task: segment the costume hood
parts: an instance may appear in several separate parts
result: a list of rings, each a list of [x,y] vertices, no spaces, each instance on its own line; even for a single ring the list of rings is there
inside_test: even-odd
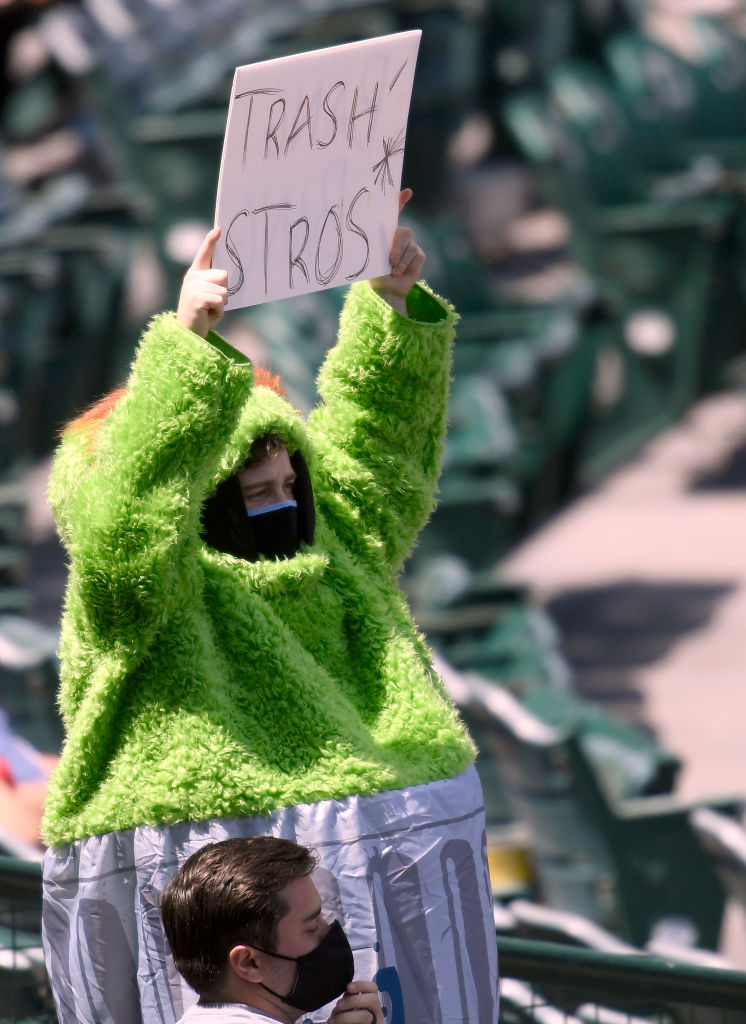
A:
[[[251,561],[258,557],[250,520],[247,515],[237,474],[249,457],[253,441],[267,434],[277,434],[285,442],[296,477],[294,492],[298,507],[298,535],[300,543],[313,544],[315,530],[315,508],[309,461],[311,452],[300,415],[285,398],[268,386],[255,385],[246,403],[236,431],[220,465],[214,492],[207,498],[203,509],[201,534],[206,543],[216,549]]]
[[[301,415],[286,398],[269,386],[254,384],[245,400],[235,428],[204,486],[205,498],[198,531],[205,543],[217,550],[248,560],[254,560],[258,557],[236,474],[250,457],[253,440],[271,433],[280,436],[287,447],[297,478],[294,489],[298,506],[299,541],[309,545],[314,541],[316,521],[313,480],[317,462]],[[70,544],[69,517],[76,504],[87,469],[100,457],[97,435],[104,425],[105,417],[83,417],[66,430],[50,483],[49,498],[63,543]],[[225,345],[219,337],[211,332],[207,340],[218,358]],[[112,412],[121,401],[128,401],[123,389],[106,413]],[[173,329],[170,317],[158,317],[154,323]],[[238,363],[245,358],[235,350],[231,350]]]

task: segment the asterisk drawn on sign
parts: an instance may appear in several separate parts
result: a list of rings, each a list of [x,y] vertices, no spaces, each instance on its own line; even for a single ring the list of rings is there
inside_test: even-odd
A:
[[[383,157],[372,168],[375,175],[374,182],[381,187],[382,193],[386,192],[387,184],[394,188],[394,180],[391,173],[390,163],[393,157],[404,152],[405,131],[401,130],[396,138],[386,137],[382,139],[383,151]]]

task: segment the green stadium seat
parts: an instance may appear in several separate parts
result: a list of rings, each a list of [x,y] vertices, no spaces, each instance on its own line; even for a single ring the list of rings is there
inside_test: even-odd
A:
[[[692,807],[671,796],[654,796],[612,802],[603,791],[575,734],[543,723],[505,690],[467,673],[449,691],[461,706],[470,706],[473,714],[483,714],[490,748],[499,765],[501,780],[516,819],[525,823],[531,831],[530,857],[543,903],[582,914],[633,944],[644,945],[659,922],[676,916],[690,920],[697,944],[711,950],[717,946],[726,893],[694,834],[688,818]],[[739,803],[738,799],[707,802],[731,814]]]
[[[643,174],[628,145],[624,118],[609,118],[607,101],[575,71],[576,65],[566,65],[554,72],[552,96],[519,97],[507,105],[506,117],[529,160],[534,159],[547,198],[567,212],[571,222],[571,252],[598,284],[606,324],[597,351],[596,378],[615,363],[616,389],[598,391],[586,425],[584,446],[579,453],[582,482],[588,483],[635,452],[644,441],[677,418],[713,376],[710,358],[703,347],[703,338],[711,327],[710,309],[720,287],[716,277],[723,246],[737,216],[737,205],[726,196],[676,197],[676,191],[657,199],[648,189],[650,178]]]
[[[688,60],[643,31],[629,31],[613,35],[604,46],[606,59],[631,106],[635,109],[659,113],[685,137],[700,146],[691,148],[691,152],[709,151],[728,165],[740,165],[744,153],[743,122],[743,104],[746,93],[746,49],[736,36],[714,20],[700,18],[689,21],[699,37],[700,60]]]
[[[575,130],[574,140],[582,151],[586,175],[590,180],[597,201],[604,205],[641,199],[669,197],[681,199],[714,193],[722,185],[722,175],[716,166],[697,165],[682,145],[682,136],[671,119],[664,116],[644,118],[633,104],[627,103],[614,78],[592,62],[575,59],[558,66],[548,80],[548,91],[555,116],[566,119],[566,128]]]
[[[448,551],[466,560],[472,569],[479,570],[493,564],[516,541],[523,502],[520,486],[507,468],[492,469],[454,470],[443,475],[441,479],[437,505],[423,533],[413,557],[414,563],[437,552]]]
[[[539,686],[526,691],[521,700],[524,707],[546,724],[573,733],[607,798],[615,802],[636,797],[672,793],[682,763],[676,755],[658,743],[645,731],[607,712],[567,689],[545,686]]]
[[[746,830],[742,822],[708,807],[701,807],[693,810],[690,816],[692,826],[704,849],[710,857],[727,892],[741,907],[746,908]]]
[[[510,606],[493,615],[492,621],[480,630],[464,628],[456,610],[452,609],[450,623],[437,632],[426,620],[423,627],[447,659],[456,667],[475,671],[502,684],[520,697],[543,685],[553,685],[558,676],[564,683],[569,677],[568,673],[558,673],[555,667],[560,657],[556,647],[542,635],[544,622],[538,622],[541,615],[539,610],[527,602]]]
[[[449,406],[449,429],[445,443],[444,472],[438,506],[422,538],[427,550],[430,535],[442,538],[448,548],[478,569],[495,560],[521,531],[542,521],[571,491],[575,483],[576,453],[590,409],[597,333],[582,311],[553,306],[499,307],[466,314],[459,324],[454,353],[454,376]],[[471,525],[467,531],[461,527],[465,517]]]

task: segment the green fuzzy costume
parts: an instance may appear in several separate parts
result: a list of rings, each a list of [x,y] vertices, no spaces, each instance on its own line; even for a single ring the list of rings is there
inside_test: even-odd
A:
[[[407,297],[411,319],[403,318],[365,283],[351,287],[340,322],[340,336],[319,374],[320,403],[305,423],[285,399],[254,381],[252,364],[213,332],[205,340],[178,325],[173,313],[157,316],[142,339],[125,393],[98,431],[85,426],[67,431],[57,454],[50,483],[50,500],[71,562],[61,643],[62,683],[60,700],[67,733],[61,760],[51,780],[44,822],[44,838],[51,846],[128,827],[262,814],[279,807],[407,787],[457,775],[474,760],[474,748],[430,667],[429,656],[396,585],[396,576],[432,506],[441,456],[455,312],[421,285]],[[207,546],[200,537],[201,507],[219,483],[242,467],[255,437],[276,431],[308,464],[316,505],[316,538],[291,559],[245,561]]]

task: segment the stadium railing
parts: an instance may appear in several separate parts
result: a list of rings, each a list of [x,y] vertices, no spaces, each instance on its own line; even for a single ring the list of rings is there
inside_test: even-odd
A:
[[[41,936],[41,864],[37,861],[30,861],[3,855],[0,859],[0,1021],[29,1024],[56,1024],[57,1018],[54,1008],[43,958]]]
[[[498,942],[502,983],[500,1024],[536,1021],[542,1024],[577,1024],[581,1021],[615,1024],[665,1024],[742,1024],[746,1019],[746,972],[697,967],[646,955],[613,955],[551,943],[505,938]]]

